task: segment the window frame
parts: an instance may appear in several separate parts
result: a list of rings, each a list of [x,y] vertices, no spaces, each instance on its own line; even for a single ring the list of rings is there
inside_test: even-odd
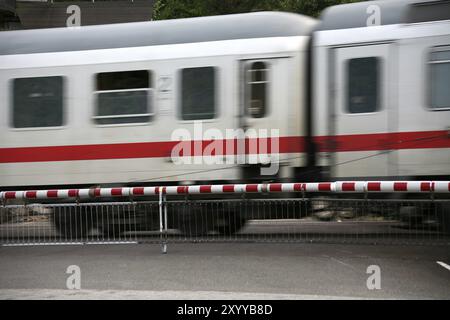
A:
[[[210,122],[214,122],[220,118],[220,97],[219,99],[220,91],[219,83],[220,79],[220,68],[216,65],[202,65],[200,66],[196,65],[194,66],[185,66],[178,69],[176,73],[178,78],[176,82],[177,84],[176,102],[177,108],[176,116],[178,121],[184,123],[191,123],[199,121],[207,123]],[[212,118],[204,119],[183,119],[183,70],[188,69],[200,69],[202,68],[212,68],[214,76],[214,115]]]
[[[428,83],[424,87],[426,91],[426,101],[425,105],[427,110],[433,112],[446,111],[450,111],[450,104],[448,107],[438,108],[432,106],[432,74],[431,65],[437,64],[450,63],[450,59],[446,60],[441,60],[433,61],[431,57],[433,53],[444,51],[450,51],[450,45],[443,45],[431,47],[427,55],[426,60],[427,77],[426,75],[425,80]]]
[[[374,55],[372,56],[363,56],[350,58],[342,62],[346,65],[343,67],[344,73],[344,77],[345,91],[343,95],[343,103],[342,108],[345,115],[353,116],[364,115],[369,115],[378,113],[383,112],[384,89],[383,86],[384,80],[383,82],[384,72],[383,68],[385,63],[383,63],[384,57],[380,55]],[[349,68],[351,60],[360,59],[365,59],[368,58],[375,58],[377,62],[378,67],[377,72],[377,103],[375,111],[363,112],[350,112],[350,97],[349,93],[350,85],[350,79]]]
[[[266,118],[270,116],[270,105],[271,73],[271,67],[269,62],[265,60],[253,60],[246,63],[244,73],[245,97],[245,106],[244,113],[247,118],[256,119],[262,119]],[[249,111],[252,91],[252,85],[262,83],[266,84],[265,89],[265,100],[264,111],[263,116],[259,117],[255,117],[251,115]],[[257,71],[263,71],[264,76],[264,80],[260,81],[254,81],[250,74]],[[260,63],[264,64],[265,68],[263,69],[253,69],[253,64]]]
[[[138,126],[147,125],[153,122],[156,114],[155,108],[156,110],[155,88],[151,87],[154,85],[154,71],[150,69],[127,69],[123,70],[117,70],[111,71],[107,70],[103,71],[99,71],[93,74],[93,84],[94,90],[92,91],[93,97],[91,120],[94,125],[100,127],[134,126]],[[99,95],[103,93],[133,92],[134,92],[147,92],[147,113],[135,114],[110,115],[102,116],[98,116],[99,100]],[[97,85],[98,75],[106,73],[132,72],[134,71],[146,71],[148,75],[149,87],[147,88],[120,89],[110,90],[97,90]],[[114,119],[135,118],[139,117],[149,117],[149,120],[144,122],[116,123],[102,124],[97,122],[98,119]]]
[[[29,75],[18,77],[13,77],[9,79],[9,97],[8,106],[9,104],[8,113],[8,126],[9,130],[14,131],[36,131],[55,130],[59,130],[67,128],[68,123],[67,106],[67,95],[68,89],[67,80],[67,76],[62,74],[47,74],[45,75]],[[14,81],[17,79],[45,78],[48,77],[58,77],[62,79],[62,93],[61,91],[62,99],[62,123],[60,126],[20,127],[14,127],[14,105],[15,101],[14,96]]]

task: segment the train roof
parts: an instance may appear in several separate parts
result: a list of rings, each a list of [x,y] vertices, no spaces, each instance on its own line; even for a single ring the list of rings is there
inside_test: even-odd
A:
[[[328,30],[354,28],[367,26],[367,19],[371,13],[371,10],[368,10],[369,6],[378,6],[380,10],[380,25],[415,23],[442,20],[446,20],[450,19],[450,0],[441,1],[431,0],[378,0],[376,1],[366,1],[333,6],[324,10],[320,17],[321,23],[317,30]]]
[[[69,28],[38,29],[0,32],[0,55],[72,51],[132,47],[175,44],[240,39],[275,37],[300,36],[309,35],[316,24],[315,19],[302,15],[284,12],[255,12],[241,14],[155,21],[88,26]]]

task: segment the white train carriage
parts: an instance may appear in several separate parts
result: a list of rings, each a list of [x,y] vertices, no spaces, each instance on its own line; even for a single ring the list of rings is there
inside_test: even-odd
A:
[[[236,158],[235,151],[229,148],[213,154],[214,165],[202,156],[209,140],[215,139],[227,143],[227,129],[279,129],[281,154],[286,158],[294,158],[289,165],[304,166],[304,150],[291,144],[291,139],[306,136],[303,116],[307,89],[306,76],[308,41],[316,21],[308,17],[287,13],[253,13],[236,15],[165,21],[54,29],[4,32],[0,34],[0,116],[0,186],[5,187],[13,186],[139,184],[151,182],[158,183],[170,181],[237,181],[243,179],[243,169],[227,158]],[[190,155],[183,152],[184,158],[190,158],[192,163],[175,163],[171,153],[180,135],[187,132],[189,141],[203,141],[203,146],[192,148]]]
[[[372,1],[332,7],[325,10],[321,18],[321,24],[313,34],[313,125],[318,154],[318,166],[330,167],[330,175],[339,179],[350,179],[364,177],[387,179],[448,179],[450,171],[450,1],[425,1],[401,0],[397,1]]]

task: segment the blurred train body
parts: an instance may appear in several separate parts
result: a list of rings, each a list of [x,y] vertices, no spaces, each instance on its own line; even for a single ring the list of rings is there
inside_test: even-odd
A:
[[[445,8],[433,2],[403,1],[375,1],[332,7],[325,11],[320,21],[291,13],[266,12],[165,21],[53,29],[1,32],[0,37],[0,185],[1,190],[18,188],[108,185],[176,184],[187,181],[201,183],[249,181],[299,181],[333,179],[448,179],[450,170],[450,17],[442,16]],[[176,164],[170,156],[174,146],[173,132],[181,128],[186,129],[195,141],[194,127],[200,123],[204,132],[214,129],[224,134],[220,141],[226,143],[225,130],[279,129],[279,172],[269,176],[260,174],[262,164],[211,163]],[[200,158],[209,141],[218,137],[204,137],[200,154],[193,150],[192,156]],[[226,150],[214,159],[235,158],[235,153]],[[378,11],[382,20],[372,25],[371,15]]]

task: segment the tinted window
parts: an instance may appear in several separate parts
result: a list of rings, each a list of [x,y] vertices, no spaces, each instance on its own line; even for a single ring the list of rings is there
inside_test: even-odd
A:
[[[181,102],[181,118],[184,120],[194,120],[211,119],[215,117],[215,103],[216,99],[215,92],[215,71],[214,67],[203,67],[199,68],[187,68],[182,70],[181,89],[182,87]]]
[[[247,109],[247,114],[254,118],[261,118],[266,115],[267,105],[268,71],[266,63],[262,62],[253,62],[247,71],[247,88],[248,92]]]
[[[141,70],[137,71],[129,71],[115,72],[101,73],[97,75],[97,91],[111,90],[130,89],[143,88],[147,88],[151,87],[149,72],[146,70]]]
[[[26,78],[14,79],[13,84],[13,112],[12,123],[13,127],[18,128],[47,127],[55,127],[63,125],[63,77],[59,76],[52,76],[50,77]]]
[[[450,50],[448,51],[439,51],[431,53],[430,69],[430,73],[431,77],[430,86],[431,108],[435,109],[450,108]]]
[[[368,57],[366,58],[357,58],[348,60],[347,65],[347,73],[348,77],[347,88],[348,91],[347,112],[352,113],[365,113],[374,112],[379,109],[379,87],[380,67],[379,58],[373,57]]]
[[[94,120],[99,124],[109,124],[138,123],[149,122],[152,114],[152,106],[151,75],[149,71],[145,70],[128,71],[101,73],[97,74],[97,108]]]

